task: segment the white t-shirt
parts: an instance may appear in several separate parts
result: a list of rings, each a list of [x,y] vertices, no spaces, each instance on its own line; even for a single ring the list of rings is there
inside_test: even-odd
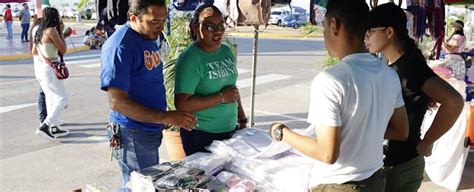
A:
[[[310,107],[307,121],[313,126],[336,126],[341,127],[341,138],[340,153],[336,162],[332,165],[315,160],[315,164],[310,181],[311,187],[321,184],[339,184],[351,181],[358,181],[366,179],[383,166],[383,148],[384,134],[390,119],[395,109],[404,106],[399,77],[394,70],[368,53],[360,53],[346,56],[337,64],[331,68],[318,74],[314,79],[311,86],[311,96]]]

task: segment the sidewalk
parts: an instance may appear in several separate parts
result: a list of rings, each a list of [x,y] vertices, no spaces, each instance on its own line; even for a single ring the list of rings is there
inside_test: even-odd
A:
[[[21,29],[19,22],[15,22],[13,27],[14,39],[12,40],[6,40],[6,32],[4,24],[0,28],[0,61],[15,60],[32,58],[29,50],[28,43],[22,43],[20,39],[21,33]],[[300,39],[305,38],[305,34],[302,33],[300,29],[287,28],[270,25],[265,28],[264,26],[260,26],[259,38],[267,38]],[[66,38],[68,50],[67,53],[72,53],[80,51],[88,50],[89,48],[83,44],[83,38],[86,30],[93,26],[93,23],[65,23],[66,27],[75,27],[77,35]],[[239,27],[228,29],[227,34],[233,37],[254,38],[254,26],[239,26]],[[314,35],[309,36],[306,38],[322,38],[322,34],[317,33]]]
[[[275,38],[292,39],[297,38],[295,39],[312,38],[323,38],[322,32],[317,32],[307,36],[302,32],[300,28],[297,29],[285,27],[281,27],[273,25],[268,25],[267,27],[263,26],[259,26],[259,38]],[[226,32],[230,35],[234,37],[238,37],[253,38],[255,29],[253,26],[237,26],[239,27],[227,29]]]
[[[29,43],[25,42],[21,42],[21,27],[19,26],[19,22],[15,22],[13,26],[13,40],[7,40],[6,37],[7,33],[4,24],[0,27],[0,61],[14,60],[23,59],[27,59],[32,57],[30,53],[29,47]],[[76,35],[66,38],[67,47],[68,47],[67,53],[72,53],[80,51],[88,50],[90,47],[83,45],[83,39],[86,28],[81,27],[76,29]],[[66,25],[66,27],[73,25]]]

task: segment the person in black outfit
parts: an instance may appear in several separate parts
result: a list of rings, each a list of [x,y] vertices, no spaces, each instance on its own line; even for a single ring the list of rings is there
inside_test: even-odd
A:
[[[386,191],[401,191],[406,192],[417,191],[420,186],[423,179],[424,167],[424,160],[423,156],[430,156],[434,142],[444,134],[453,126],[460,114],[464,105],[462,96],[451,86],[447,82],[440,78],[429,68],[425,59],[421,51],[414,42],[408,35],[408,31],[406,27],[406,16],[403,10],[399,7],[392,3],[388,3],[379,6],[372,10],[369,15],[369,28],[366,34],[366,45],[370,52],[374,53],[381,52],[392,68],[397,71],[401,81],[403,95],[409,119],[410,130],[408,139],[405,141],[399,141],[389,140],[388,145],[384,147],[385,157],[384,164],[387,176]],[[420,129],[426,112],[432,104],[440,103],[437,115],[425,136],[421,139]]]

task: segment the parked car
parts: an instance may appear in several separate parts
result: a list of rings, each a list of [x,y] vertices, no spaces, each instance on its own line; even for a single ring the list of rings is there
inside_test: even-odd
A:
[[[95,11],[93,14],[92,12],[91,18],[92,20],[96,20],[97,18],[97,14]]]
[[[90,20],[92,17],[93,12],[92,11],[91,9],[86,9],[82,12],[81,16],[82,15],[84,19]]]
[[[12,11],[13,18],[14,17],[19,17],[19,16],[21,10],[17,7],[11,9]]]
[[[77,14],[78,15],[80,14],[79,11],[75,10],[77,9],[69,8],[65,8],[60,11],[60,15],[64,18],[75,18]]]
[[[282,22],[286,16],[290,15],[290,11],[272,11],[271,13],[271,17],[269,21],[269,24],[278,25],[279,27],[282,23]]]
[[[292,27],[296,29],[307,24],[309,22],[308,18],[306,14],[293,14],[289,15],[282,19],[281,26],[286,27]]]

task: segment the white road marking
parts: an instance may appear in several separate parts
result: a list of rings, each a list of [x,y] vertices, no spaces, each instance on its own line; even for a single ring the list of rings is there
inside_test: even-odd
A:
[[[96,64],[98,63],[100,67],[100,59],[88,59],[86,60],[81,60],[69,61],[65,60],[66,64],[88,64],[92,63]]]
[[[95,63],[97,64],[90,64],[84,65],[80,65],[80,67],[85,68],[90,68],[88,69],[92,68],[96,68],[100,67],[101,64],[99,63]]]
[[[36,103],[30,103],[28,104],[22,104],[18,105],[6,106],[0,107],[0,114],[3,113],[4,113],[20,109],[30,107],[38,104]]]
[[[251,72],[251,70],[239,68],[237,69],[239,74],[241,74]]]
[[[264,84],[273,82],[287,79],[291,78],[291,76],[276,74],[269,74],[267,75],[261,76],[257,76],[256,79],[256,85]],[[241,89],[244,88],[251,87],[252,82],[252,78],[246,78],[248,79],[239,80],[237,83],[237,87]]]
[[[293,121],[306,121],[306,119],[305,118],[301,118],[296,116],[287,115],[276,113],[266,111],[258,110],[254,110],[255,112],[260,113],[267,115],[275,116],[280,117],[284,119],[291,119]],[[246,111],[250,111],[250,109],[249,108],[245,108]]]

